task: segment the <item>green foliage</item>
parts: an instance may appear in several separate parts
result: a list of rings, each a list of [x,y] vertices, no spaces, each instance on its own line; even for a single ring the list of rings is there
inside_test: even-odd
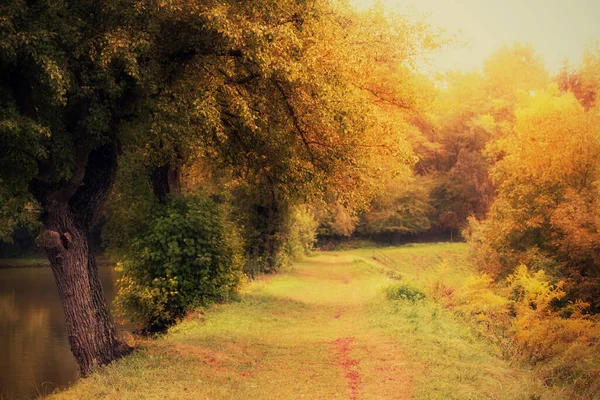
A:
[[[0,208],[0,241],[7,243],[12,243],[12,234],[15,229],[19,227],[26,227],[35,237],[40,230],[41,226],[38,219],[40,211],[37,203],[33,200],[32,196],[24,192],[17,194],[14,192],[10,193],[9,191],[2,187],[2,181],[0,178],[0,204],[3,204]]]
[[[294,261],[299,261],[304,257],[310,254],[316,240],[316,233],[317,223],[313,212],[309,206],[303,205],[301,206],[293,206],[288,216],[283,233],[285,240],[282,251],[282,259],[281,264],[286,265],[291,265]]]
[[[215,203],[202,197],[176,197],[171,199],[165,209],[160,209],[148,218],[147,230],[128,244],[124,259],[119,265],[119,293],[116,301],[119,309],[149,332],[162,331],[182,317],[193,307],[213,302],[226,300],[235,293],[241,280],[241,270],[243,262],[235,237],[235,229],[224,221],[223,213]]]
[[[148,231],[150,220],[147,216],[156,213],[160,206],[152,191],[149,179],[148,169],[144,164],[143,155],[127,151],[120,157],[115,186],[106,203],[105,210],[107,221],[102,230],[102,240],[105,246],[118,258],[121,249],[125,249],[131,241],[141,237]]]
[[[274,190],[267,191],[267,187],[258,188],[253,185],[240,183],[232,190],[231,201],[232,214],[235,215],[236,222],[240,227],[244,240],[244,249],[248,259],[245,271],[248,275],[253,276],[258,273],[268,273],[275,272],[302,258],[312,250],[316,237],[317,220],[312,206],[291,201],[280,195]]]
[[[423,232],[432,227],[429,217],[432,210],[427,186],[421,181],[414,179],[394,179],[387,184],[382,194],[376,197],[368,210],[361,214],[357,232],[368,235],[387,234],[403,235]]]
[[[413,303],[426,299],[426,294],[422,290],[410,284],[401,283],[386,287],[384,291],[386,296],[389,300],[393,300],[408,301]]]
[[[156,89],[151,71],[156,66],[148,62],[149,41],[159,32],[148,32],[158,26],[148,24],[149,19],[157,19],[155,6],[146,8],[110,2],[103,8],[89,1],[71,2],[29,3],[10,0],[0,5],[2,41],[0,53],[0,68],[3,72],[0,82],[0,133],[3,139],[0,161],[0,174],[11,191],[26,190],[27,183],[32,177],[53,188],[78,177],[75,169],[84,167],[85,156],[95,148],[113,141],[117,136],[123,137],[124,120],[142,119],[138,101]]]

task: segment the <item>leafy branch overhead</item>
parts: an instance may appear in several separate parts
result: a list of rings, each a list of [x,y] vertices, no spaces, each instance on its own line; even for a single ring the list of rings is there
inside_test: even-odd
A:
[[[1,120],[0,195],[17,199],[16,205],[2,211],[4,220],[13,225],[29,220],[19,205],[38,210],[29,216],[38,217],[43,225],[39,243],[45,249],[53,267],[67,319],[72,348],[84,374],[95,363],[104,364],[130,351],[115,335],[114,326],[100,292],[96,262],[89,250],[89,236],[118,177],[126,154],[148,169],[155,195],[161,203],[167,203],[170,183],[178,188],[178,171],[208,159],[213,170],[222,169],[249,185],[248,193],[265,186],[263,204],[248,205],[260,220],[287,222],[282,210],[293,210],[297,198],[314,199],[330,191],[348,207],[364,207],[379,188],[377,178],[405,170],[411,154],[405,135],[410,109],[418,109],[411,82],[414,54],[437,47],[441,39],[423,23],[389,15],[380,9],[361,14],[342,2],[314,1],[184,1],[155,2],[87,1],[25,2],[14,0],[0,4],[0,116]],[[281,233],[269,224],[266,236],[257,241],[257,251],[275,254]],[[95,335],[84,336],[80,326],[90,326]]]

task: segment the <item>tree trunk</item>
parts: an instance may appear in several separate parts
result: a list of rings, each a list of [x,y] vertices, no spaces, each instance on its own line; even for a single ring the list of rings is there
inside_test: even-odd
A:
[[[117,154],[115,146],[107,145],[90,152],[87,159],[79,169],[84,170],[77,185],[77,170],[72,179],[57,190],[46,190],[42,187],[33,187],[32,191],[40,201],[44,210],[42,217],[44,229],[40,237],[40,243],[47,253],[53,272],[65,315],[69,342],[72,351],[84,376],[96,365],[105,365],[130,352],[131,348],[119,339],[102,290],[94,255],[90,250],[89,239],[93,225],[113,185],[117,166]]]
[[[95,364],[106,365],[129,351],[128,347],[117,339],[115,327],[103,294],[95,258],[89,247],[89,231],[78,225],[77,218],[67,204],[54,204],[46,210],[45,228],[42,234],[41,241],[50,261],[65,315],[69,342],[72,351],[80,367],[82,374],[86,375]]]
[[[181,187],[179,174],[179,170],[174,164],[165,164],[165,165],[153,167],[150,171],[150,179],[152,184],[153,192],[160,204],[166,204],[169,194],[177,194],[181,192]]]
[[[271,193],[269,198],[265,200],[263,204],[259,205],[255,205],[255,211],[257,215],[257,224],[256,228],[259,233],[257,250],[258,256],[263,260],[262,271],[270,273],[274,272],[278,269],[277,260],[282,244],[278,238],[278,234],[281,228],[282,220],[282,215],[280,212],[280,208],[274,194]]]

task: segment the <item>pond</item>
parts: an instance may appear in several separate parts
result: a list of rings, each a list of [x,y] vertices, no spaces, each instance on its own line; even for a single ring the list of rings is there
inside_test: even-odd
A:
[[[48,266],[41,268],[16,268],[0,269],[0,399],[11,399],[34,398],[39,395],[51,393],[55,388],[67,386],[78,378],[78,368],[74,358],[70,351],[66,333],[65,320],[52,272]],[[99,267],[100,275],[106,298],[111,303],[115,293],[115,274],[113,266],[105,265]]]

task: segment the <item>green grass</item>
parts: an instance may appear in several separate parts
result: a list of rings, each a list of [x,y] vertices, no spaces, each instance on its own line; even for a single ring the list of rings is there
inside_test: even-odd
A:
[[[35,256],[28,256],[21,258],[0,258],[0,268],[18,268],[41,267],[49,267],[50,265],[49,261],[47,257]],[[110,264],[112,263],[110,259],[106,256],[102,254],[96,256],[96,261],[99,265]]]
[[[244,288],[239,302],[216,306],[191,315],[162,338],[138,342],[138,349],[133,355],[102,369],[63,392],[52,395],[53,399],[333,399],[557,399],[565,397],[543,386],[530,371],[501,359],[493,346],[472,334],[471,329],[450,312],[427,297],[419,301],[387,300],[385,289],[399,284],[398,277],[388,273],[391,268],[402,275],[401,282],[427,293],[428,274],[442,262],[462,265],[467,250],[462,244],[434,244],[380,249],[366,249],[316,254],[284,273],[255,280]],[[456,267],[445,279],[459,279],[469,270]],[[380,250],[389,258],[386,266],[373,259]]]
[[[34,267],[49,266],[49,262],[47,258],[40,258],[37,257],[33,258],[0,258],[0,268],[13,267],[11,268]]]

